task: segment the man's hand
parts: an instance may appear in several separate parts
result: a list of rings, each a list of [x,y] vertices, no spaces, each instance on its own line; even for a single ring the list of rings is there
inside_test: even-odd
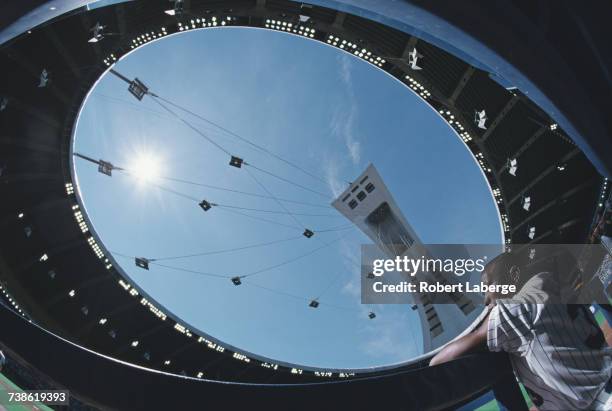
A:
[[[432,366],[451,361],[463,355],[474,352],[486,350],[487,337],[487,333],[489,314],[487,315],[478,327],[472,332],[452,342],[446,346],[437,354],[432,358],[429,365]]]

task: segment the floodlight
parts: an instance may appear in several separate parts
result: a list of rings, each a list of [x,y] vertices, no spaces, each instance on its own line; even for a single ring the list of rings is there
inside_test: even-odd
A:
[[[230,165],[237,168],[241,168],[241,167],[243,163],[243,159],[236,156],[231,156],[231,159],[229,165]]]
[[[305,23],[309,21],[311,17],[303,15],[299,15],[299,20],[301,23]]]
[[[101,160],[99,160],[98,165],[98,170],[99,172],[108,176],[112,176],[112,171],[114,167],[112,163]]]
[[[549,127],[551,131],[555,131],[558,127],[558,124],[554,123],[549,126]]]
[[[560,171],[564,171],[566,167],[566,163],[562,163],[564,164],[557,165],[557,170]]]
[[[315,299],[310,302],[309,307],[313,308],[317,308],[319,306],[319,302]]]
[[[105,325],[107,321],[107,319],[106,318],[102,318],[99,320],[99,324],[101,325]]]
[[[2,97],[0,100],[0,111],[4,111],[6,108],[8,104],[8,98],[6,97]]]
[[[314,232],[309,229],[305,229],[305,232],[304,230],[303,235],[307,238],[311,238],[314,234]]]
[[[149,270],[149,262],[151,261],[143,257],[136,257],[135,260],[135,265],[140,268],[147,270]]]
[[[241,280],[242,279],[238,276],[231,278],[232,283],[236,286],[238,286],[242,284]]]
[[[368,315],[369,318],[372,319],[376,318],[376,314],[374,312],[370,312]]]
[[[46,87],[50,79],[49,78],[49,74],[47,70],[45,69],[43,69],[40,75],[38,88],[42,88]]]
[[[487,120],[486,112],[484,109],[480,111],[475,111],[475,118],[474,120],[478,127],[478,128],[487,130],[486,129],[486,125],[485,124]]]
[[[205,211],[207,211],[211,209],[212,208],[212,204],[209,202],[205,200],[202,200],[199,204],[200,207]]]
[[[409,65],[412,70],[422,70],[422,68],[417,65],[418,59],[424,56],[420,55],[415,47],[413,49],[408,55]]]
[[[83,315],[87,316],[89,314],[89,310],[87,306],[82,306],[81,309],[81,313],[82,311]]]
[[[533,240],[535,236],[535,226],[529,228],[528,237]]]
[[[111,338],[115,339],[117,335],[116,331],[114,330],[110,330],[108,333]]]
[[[518,168],[518,163],[516,159],[510,159],[508,163],[509,170],[509,174],[516,176],[516,172]]]
[[[524,197],[523,202],[523,208],[525,211],[529,211],[531,203],[531,198],[529,197]]]
[[[136,341],[132,341],[131,346],[135,348],[136,347],[139,345],[139,341],[135,340]]]
[[[529,252],[529,259],[532,260],[533,260],[536,254],[536,252],[535,248],[531,248]]]
[[[134,97],[140,101],[142,100],[144,96],[148,93],[148,87],[142,82],[137,78],[135,78],[130,84],[128,88],[128,90]]]
[[[169,1],[174,1],[174,6],[172,9],[166,10],[165,9],[164,13],[171,16],[180,15],[183,13],[184,9],[183,0],[171,0]]]
[[[89,31],[93,31],[93,36],[87,41],[90,43],[96,43],[104,38],[104,34],[103,31],[105,27],[106,26],[102,26],[98,21],[95,26]]]

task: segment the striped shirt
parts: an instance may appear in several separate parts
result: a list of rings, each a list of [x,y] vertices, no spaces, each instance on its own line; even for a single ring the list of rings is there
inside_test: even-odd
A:
[[[604,388],[611,377],[612,367],[612,351],[607,345],[602,333],[591,312],[584,305],[540,304],[525,302],[513,302],[499,300],[491,310],[488,322],[487,344],[490,351],[504,351],[509,353],[512,365],[518,378],[525,386],[534,404],[541,410],[599,409]],[[543,272],[538,277],[550,275]]]

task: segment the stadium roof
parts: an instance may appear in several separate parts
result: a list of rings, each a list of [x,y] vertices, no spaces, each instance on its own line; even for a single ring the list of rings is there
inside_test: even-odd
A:
[[[132,50],[175,33],[221,26],[242,26],[289,32],[347,51],[396,77],[436,110],[459,135],[479,163],[496,199],[507,243],[584,243],[604,180],[571,137],[551,117],[517,89],[504,87],[494,76],[419,37],[351,13],[284,0],[189,1],[183,14],[166,13],[173,5],[165,0],[149,0],[115,4],[91,10],[82,8],[56,18],[14,38],[0,48],[0,64],[8,69],[0,81],[2,136],[0,140],[1,197],[0,210],[0,268],[3,287],[31,318],[58,334],[94,350],[122,360],[193,377],[203,371],[208,378],[233,381],[296,382],[352,377],[384,373],[386,369],[356,370],[323,370],[275,362],[224,344],[186,324],[129,281],[94,232],[80,203],[72,172],[71,145],[75,123],[85,97],[102,74]],[[400,367],[416,367],[417,361]],[[526,211],[524,204],[528,196],[530,205]],[[132,347],[132,341],[138,341],[138,350]],[[99,24],[103,31],[91,31]]]

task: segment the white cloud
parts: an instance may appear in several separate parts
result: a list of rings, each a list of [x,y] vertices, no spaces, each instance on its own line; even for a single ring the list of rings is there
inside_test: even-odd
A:
[[[345,283],[341,290],[342,292],[351,296],[360,298],[361,294],[361,289],[359,281],[359,279],[354,277],[349,280],[349,281]]]
[[[339,196],[346,188],[346,184],[340,179],[339,174],[340,171],[337,162],[333,161],[327,161],[325,167],[325,174],[327,183],[329,188],[335,197]]]
[[[355,100],[354,86],[352,77],[350,56],[343,53],[339,56],[339,62],[340,78],[345,87],[347,96],[346,100],[346,104],[339,108],[334,114],[331,125],[332,133],[342,138],[350,158],[353,165],[357,165],[361,159],[361,144],[356,137],[355,126],[358,110]]]
[[[344,53],[341,53],[338,57],[340,61],[340,76],[343,83],[348,86],[352,86],[352,76],[350,62],[351,57]]]
[[[353,103],[349,103],[350,105],[349,112],[345,116],[342,128],[341,129],[341,136],[342,136],[349,155],[353,165],[359,164],[361,157],[361,143],[356,139],[355,134],[355,120],[357,112],[357,107]]]

